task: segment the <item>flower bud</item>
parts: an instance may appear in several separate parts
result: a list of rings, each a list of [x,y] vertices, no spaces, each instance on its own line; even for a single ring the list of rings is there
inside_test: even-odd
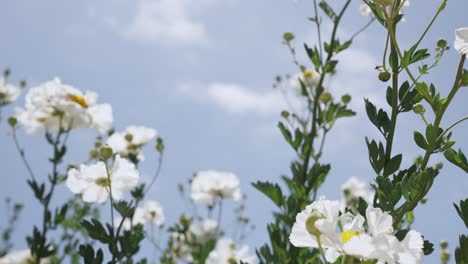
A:
[[[127,133],[124,137],[127,142],[131,142],[133,139],[133,135]]]
[[[443,49],[447,47],[447,41],[445,39],[441,39],[437,41],[437,47]]]
[[[89,155],[90,155],[91,158],[95,159],[99,157],[99,153],[96,149],[92,149],[94,150],[91,150]]]
[[[413,109],[414,113],[419,114],[423,114],[425,113],[425,109],[423,105],[419,104],[417,104],[413,106]]]
[[[12,117],[14,116],[8,118],[8,122],[10,126],[15,127],[17,125],[17,121],[16,117]]]
[[[316,228],[315,224],[317,220],[323,219],[325,218],[323,215],[316,211],[313,211],[306,221],[306,228],[309,233],[317,237],[321,235],[321,231]]]
[[[3,75],[5,79],[8,78],[11,73],[11,70],[8,68],[4,70]]]
[[[290,42],[291,41],[295,38],[294,34],[290,32],[287,32],[283,34],[283,38],[286,42]]]
[[[325,104],[329,103],[332,99],[332,95],[330,93],[326,92],[325,92],[321,94],[320,98],[319,98],[321,102]]]
[[[444,240],[440,242],[440,246],[442,249],[446,249],[448,246],[448,242]]]
[[[106,160],[112,157],[113,153],[112,148],[111,148],[107,145],[106,145],[100,149],[100,153],[102,158],[105,160]]]
[[[450,253],[448,252],[442,252],[441,257],[442,264],[443,263],[448,263],[448,262],[450,258]]]
[[[391,74],[387,71],[382,71],[384,72],[380,72],[378,77],[380,81],[385,82],[386,82],[391,78]]]
[[[351,100],[351,96],[348,94],[344,94],[346,95],[343,95],[341,99],[344,104],[348,104]]]

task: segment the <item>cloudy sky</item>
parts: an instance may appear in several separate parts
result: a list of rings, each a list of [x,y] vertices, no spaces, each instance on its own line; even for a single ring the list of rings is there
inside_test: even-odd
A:
[[[257,180],[278,181],[280,175],[287,174],[290,161],[294,156],[276,129],[279,113],[285,106],[284,100],[271,86],[275,74],[296,73],[288,52],[281,42],[282,32],[291,31],[298,36],[296,43],[302,63],[307,63],[301,47],[303,41],[313,43],[316,39],[313,25],[307,19],[313,12],[310,0],[267,0],[158,0],[68,1],[50,0],[38,1],[17,0],[1,2],[0,31],[0,69],[10,67],[13,71],[13,80],[26,79],[30,85],[36,85],[57,76],[67,83],[84,90],[93,90],[99,93],[101,102],[108,102],[113,105],[116,130],[123,129],[128,125],[143,125],[155,127],[166,142],[167,150],[162,174],[150,195],[164,206],[169,224],[185,209],[176,194],[177,184],[185,181],[197,170],[215,169],[231,171],[240,176],[244,192],[248,195],[247,211],[256,227],[247,240],[252,247],[260,246],[267,238],[265,226],[271,219],[272,204],[251,187],[250,183]],[[379,63],[385,37],[381,28],[376,23],[357,39],[351,49],[342,54],[337,77],[329,83],[331,91],[338,94],[350,93],[354,99],[352,106],[358,113],[357,118],[341,121],[331,135],[324,160],[333,164],[333,169],[320,194],[333,199],[339,198],[339,186],[351,176],[372,180],[373,175],[367,159],[364,136],[379,137],[364,115],[363,97],[371,98],[377,102],[384,102],[385,86],[377,81],[374,67]],[[428,204],[417,208],[415,228],[436,244],[443,239],[449,240],[453,249],[459,234],[466,231],[451,204],[467,197],[468,176],[447,164],[431,191]],[[25,247],[24,235],[29,233],[39,211],[25,182],[26,175],[4,123],[0,127],[0,165],[3,169],[0,197],[8,196],[27,205],[15,240],[19,248]],[[451,44],[456,27],[468,26],[465,12],[468,8],[468,1],[452,0],[424,44],[431,49],[439,38],[446,38]],[[408,16],[399,33],[399,40],[408,47],[432,16],[441,0],[414,0],[407,12]],[[395,151],[405,153],[406,165],[421,152],[412,141],[412,130],[424,128],[422,122],[412,114],[403,115],[398,131]],[[45,175],[49,168],[47,161],[49,150],[41,136],[34,137],[21,134],[33,167]],[[445,93],[453,80],[459,54],[451,50],[430,79]],[[87,130],[72,134],[68,162],[84,161],[95,134]],[[359,1],[353,1],[343,23],[340,36],[348,36],[368,21],[358,14]],[[447,124],[463,117],[468,93],[461,91],[447,117]],[[459,126],[454,134],[460,148],[468,149],[466,134],[468,124]],[[156,159],[149,157],[142,167],[144,175],[152,175]],[[68,197],[70,193],[63,187],[56,199]],[[437,251],[426,263],[438,263]],[[11,106],[5,114],[13,113]]]

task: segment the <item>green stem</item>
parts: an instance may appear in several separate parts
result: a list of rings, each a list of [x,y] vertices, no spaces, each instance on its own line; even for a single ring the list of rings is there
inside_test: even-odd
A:
[[[103,161],[105,165],[107,177],[109,183],[109,187],[110,207],[111,218],[112,234],[112,245],[113,251],[116,251],[117,239],[115,231],[114,216],[114,204],[112,190],[112,183],[110,175],[109,166],[108,168],[107,160]],[[112,254],[112,262],[110,263],[115,263],[116,259],[115,254]],[[122,219],[122,223],[124,220],[125,219]]]
[[[316,236],[318,245],[319,246],[319,250],[324,260],[324,262],[325,264],[328,263],[326,257],[326,256],[323,249],[321,241],[320,236]]]
[[[392,151],[394,137],[396,128],[398,113],[398,98],[399,82],[398,77],[399,79],[398,65],[392,65],[392,105],[391,122],[389,132],[387,136],[386,149],[386,155],[385,164],[391,159],[391,155]],[[396,49],[392,41],[391,46],[392,53],[396,53]],[[394,27],[391,24],[390,27]]]

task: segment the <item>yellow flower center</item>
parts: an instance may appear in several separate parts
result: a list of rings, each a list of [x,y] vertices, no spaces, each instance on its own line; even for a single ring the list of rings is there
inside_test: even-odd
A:
[[[347,242],[352,238],[355,236],[359,236],[361,233],[357,231],[346,231],[341,233],[341,239],[342,243],[346,243]]]
[[[78,104],[82,107],[84,108],[88,108],[88,105],[84,97],[77,95],[69,94],[67,97],[68,100],[74,102]]]
[[[312,70],[306,70],[304,73],[305,78],[309,79],[313,77],[314,73]]]
[[[104,187],[110,187],[110,182],[108,178],[100,178],[96,179],[95,183],[99,186]]]

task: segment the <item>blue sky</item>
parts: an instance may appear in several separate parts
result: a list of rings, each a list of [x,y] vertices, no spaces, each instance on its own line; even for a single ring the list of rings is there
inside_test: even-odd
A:
[[[162,175],[149,196],[164,205],[168,223],[173,222],[184,208],[176,193],[177,183],[186,181],[196,170],[215,169],[233,171],[241,178],[243,190],[248,196],[247,212],[256,226],[247,241],[254,248],[267,240],[265,225],[271,220],[272,204],[251,187],[250,183],[257,180],[278,181],[280,175],[287,174],[290,161],[294,156],[275,127],[284,103],[271,86],[275,74],[296,73],[288,52],[281,42],[283,32],[292,30],[298,37],[296,41],[302,62],[307,63],[301,48],[302,42],[315,42],[314,27],[306,18],[312,15],[311,1],[265,0],[248,1],[242,0],[190,0],[38,1],[17,0],[1,2],[0,31],[0,68],[11,67],[14,81],[24,77],[30,85],[36,85],[57,76],[67,83],[84,90],[94,90],[100,94],[99,101],[113,104],[115,129],[122,130],[128,125],[142,125],[155,127],[166,142],[167,150]],[[358,113],[358,117],[338,123],[330,138],[324,160],[333,164],[332,171],[320,194],[333,199],[339,198],[339,186],[351,176],[371,180],[373,175],[367,159],[364,136],[379,137],[365,117],[362,97],[369,97],[382,104],[385,86],[377,80],[374,67],[379,63],[385,37],[381,28],[375,24],[357,39],[350,50],[342,54],[337,77],[330,83],[331,91],[340,94],[346,92],[354,96],[352,106]],[[457,219],[452,203],[468,196],[468,176],[447,163],[429,195],[429,203],[417,208],[415,228],[434,243],[446,238],[453,249],[460,233],[467,232],[461,221]],[[1,165],[3,169],[0,197],[8,196],[27,205],[15,240],[19,248],[25,247],[24,235],[29,233],[39,211],[25,182],[27,176],[8,134],[7,126],[4,122],[0,127]],[[465,12],[468,8],[468,1],[452,0],[424,43],[430,49],[441,36],[452,43],[456,27],[468,26]],[[439,0],[411,1],[407,17],[399,32],[399,39],[408,48],[439,5]],[[412,141],[412,130],[424,128],[421,120],[411,113],[403,116],[397,131],[396,152],[404,152],[407,165],[420,152]],[[28,146],[28,155],[35,170],[46,174],[49,168],[46,163],[49,151],[42,137],[21,135],[23,144]],[[459,55],[453,50],[448,52],[435,73],[428,80],[433,81],[446,93],[452,81]],[[85,159],[94,137],[93,131],[82,130],[72,134],[68,162],[78,163]],[[368,20],[358,15],[359,1],[353,1],[340,34],[349,36]],[[467,93],[463,89],[447,115],[446,125],[464,116]],[[468,149],[467,124],[461,124],[456,131],[457,146]],[[149,158],[140,167],[145,175],[153,174],[155,159]],[[64,186],[55,199],[59,200],[70,196]],[[437,252],[425,262],[438,263]],[[12,106],[4,114],[12,113]]]

